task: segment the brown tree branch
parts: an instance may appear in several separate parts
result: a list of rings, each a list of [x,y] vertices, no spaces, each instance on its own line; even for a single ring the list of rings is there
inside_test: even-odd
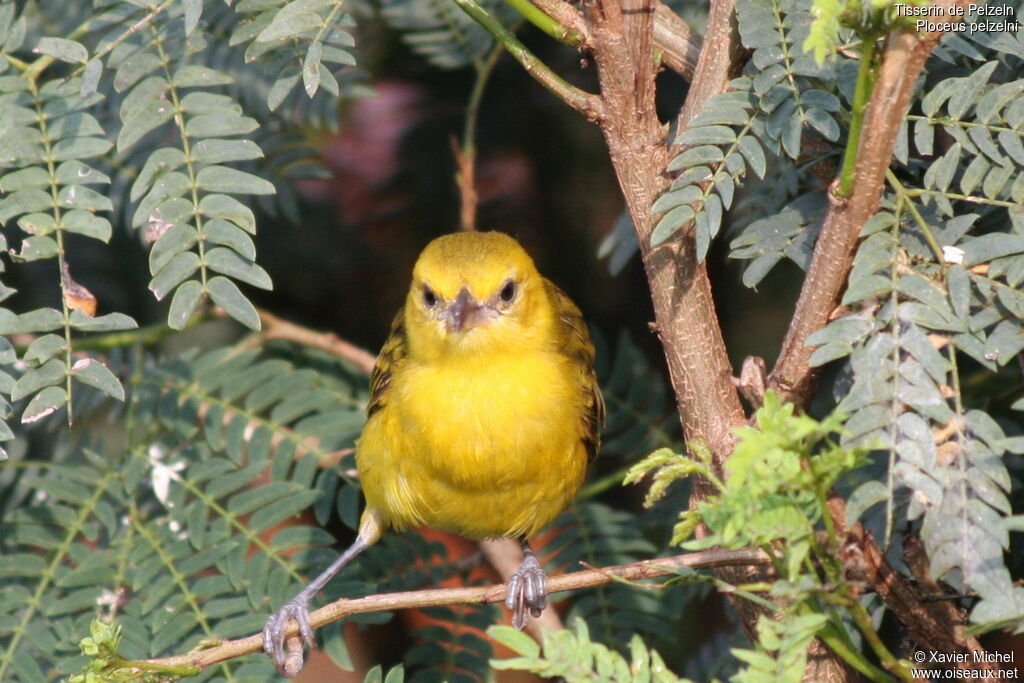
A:
[[[654,303],[657,326],[665,351],[670,375],[687,439],[705,441],[721,464],[733,448],[732,428],[746,420],[736,393],[730,382],[732,373],[711,294],[711,288],[705,265],[697,263],[692,230],[685,230],[682,237],[654,249],[649,244],[655,221],[649,208],[671,181],[664,172],[668,159],[668,150],[654,104],[654,81],[656,66],[653,58],[652,37],[655,10],[653,0],[592,1],[586,5],[605,110],[601,126],[637,236]],[[728,79],[707,76],[722,63],[710,54],[732,54],[727,40],[702,51],[687,107],[692,99],[711,92],[708,82],[725,83]],[[713,3],[708,36],[715,35],[713,26],[731,21],[733,0]]]
[[[653,33],[654,44],[661,52],[661,59],[670,68],[691,83],[695,76],[696,68],[702,48],[703,40],[686,22],[660,0],[656,0]]]
[[[743,49],[739,40],[735,16],[735,0],[722,0],[712,3],[705,39],[706,49],[702,50],[690,92],[677,117],[677,130],[681,133],[687,129],[690,121],[702,110],[709,99],[727,90],[730,80],[737,76],[743,61]],[[697,411],[709,410],[720,420],[725,432],[716,431],[716,441],[708,441],[720,469],[733,449],[732,428],[746,421],[732,379],[732,373],[714,311],[705,265],[701,263],[695,270],[699,275],[696,281],[699,289],[707,288],[706,293],[701,292],[700,299],[705,300],[712,320],[703,322],[713,329],[717,371],[712,376],[699,378],[697,388],[698,394],[714,386],[720,394],[716,405],[708,401],[694,407]],[[852,676],[850,668],[818,638],[809,645],[805,680],[824,682],[849,680]],[[765,611],[746,601],[730,599],[739,616],[745,631],[753,638],[757,621]],[[765,574],[760,567],[726,567],[719,572],[724,580],[734,583],[763,580]],[[692,225],[684,230],[686,255],[695,262],[695,250]],[[697,481],[691,501],[701,499],[706,493],[704,482]],[[691,372],[699,374],[703,366],[698,365]],[[672,240],[665,244],[670,248],[677,245]],[[704,301],[698,301],[687,305],[701,305]],[[642,245],[645,237],[638,232]],[[696,358],[689,363],[701,363]],[[656,283],[652,280],[652,291]]]
[[[769,559],[763,552],[751,550],[724,550],[716,549],[579,572],[551,577],[548,584],[549,593],[596,587],[617,580],[635,581],[672,575],[677,568],[699,569],[735,565],[767,564]],[[310,614],[310,624],[316,629],[350,615],[394,610],[458,604],[488,604],[504,601],[505,585],[492,585],[458,588],[436,589],[379,594],[357,599],[340,599]],[[149,664],[173,667],[196,666],[200,671],[220,662],[262,650],[262,633],[243,638],[224,641],[212,647],[173,657],[145,660]],[[298,627],[293,620],[285,634],[289,638],[297,636]]]
[[[735,16],[736,0],[712,0],[704,42],[709,49],[703,49],[700,54],[691,88],[676,120],[678,133],[683,133],[687,128],[690,120],[700,112],[711,97],[726,91],[729,81],[738,75],[743,63],[743,47],[739,40]]]
[[[998,671],[998,663],[975,659],[973,652],[986,652],[977,639],[966,635],[963,616],[949,602],[929,602],[921,599],[922,592],[905,580],[889,563],[871,536],[858,525],[849,536],[851,545],[858,548],[867,580],[896,615],[920,648],[951,654],[956,653],[966,655],[966,661],[957,664],[957,668]],[[925,592],[940,593],[939,586],[932,580],[923,548],[917,538],[908,535],[904,541],[906,559],[911,569],[918,577],[919,585]]]
[[[660,0],[654,0],[655,12],[653,37],[655,45],[660,52],[662,61],[688,81],[692,81],[703,41],[701,37],[683,20]],[[590,28],[581,12],[571,4],[562,0],[532,0],[533,4],[550,17],[582,36],[581,49],[591,49],[593,44]]]
[[[283,339],[326,351],[350,362],[358,369],[369,374],[374,366],[376,358],[373,354],[342,339],[333,333],[318,332],[283,319],[264,310],[259,310],[263,336],[267,339]]]
[[[577,32],[582,38],[579,48],[584,49],[590,48],[591,40],[590,31],[581,12],[573,5],[563,0],[531,0],[535,6],[547,15],[567,28]]]
[[[856,168],[855,192],[846,200],[833,200],[820,232],[788,332],[783,343],[778,360],[769,378],[769,388],[778,392],[783,399],[805,407],[816,389],[818,369],[809,367],[813,349],[806,344],[807,338],[826,324],[839,303],[853,260],[860,231],[867,220],[877,211],[896,139],[916,86],[917,80],[931,52],[942,36],[941,32],[915,32],[900,30],[889,34],[883,53],[882,63],[865,117]],[[967,7],[965,0],[939,0],[933,5],[945,8],[947,17],[951,6]]]

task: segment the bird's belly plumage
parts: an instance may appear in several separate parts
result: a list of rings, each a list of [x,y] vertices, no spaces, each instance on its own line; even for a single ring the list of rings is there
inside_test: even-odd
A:
[[[568,365],[555,354],[535,354],[476,362],[461,359],[457,362],[404,367],[401,384],[396,383],[386,405],[371,418],[358,445],[357,461],[367,500],[392,526],[401,527],[423,524],[475,538],[530,535],[548,523],[569,504],[583,481],[588,456],[581,437],[584,397]]]

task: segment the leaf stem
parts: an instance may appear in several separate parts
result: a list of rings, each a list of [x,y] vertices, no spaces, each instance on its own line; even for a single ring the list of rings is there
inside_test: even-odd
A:
[[[9,54],[4,54],[3,56],[9,63],[20,71],[24,72],[28,70],[30,64]]]
[[[852,667],[872,681],[882,683],[891,679],[889,675],[873,665],[860,653],[849,647],[845,640],[841,637],[835,624],[830,623],[816,634],[828,647]]]
[[[94,53],[89,61],[100,59],[108,54],[123,42],[148,24],[160,13],[172,4],[179,0],[165,0],[155,7],[151,8],[150,12],[144,16],[113,40]],[[78,76],[86,66],[82,65],[75,70],[70,77]],[[81,27],[81,33],[88,33],[88,23]]]
[[[60,281],[61,306],[64,342],[64,380],[66,396],[67,423],[70,428],[73,422],[73,409],[72,405],[73,389],[72,354],[73,350],[70,319],[71,311],[68,304],[70,294],[69,289],[70,276],[66,256],[59,187],[53,150],[53,144],[48,129],[49,118],[44,112],[44,106],[36,80],[33,78],[28,81],[33,98],[39,130],[44,151],[52,213],[55,227],[54,235],[57,246],[57,256]]]
[[[200,198],[197,164],[192,153],[192,144],[187,129],[184,109],[169,66],[170,60],[164,46],[164,39],[153,28],[154,41],[168,85],[167,89],[173,109],[173,119],[179,132],[189,183],[194,225],[197,235],[196,243],[199,262],[200,283],[204,295],[208,294],[208,266],[206,260],[206,236],[204,232],[204,224],[203,215],[199,208]]]
[[[848,589],[837,593],[824,595],[827,600],[845,607],[867,643],[878,658],[883,667],[902,680],[909,682],[913,680],[911,673],[903,661],[897,659],[884,644],[876,631],[869,615],[860,601],[849,595]]]
[[[935,237],[928,224],[913,202],[907,190],[904,186],[898,179],[891,169],[886,169],[886,177],[889,183],[900,196],[906,199],[904,204],[915,220],[932,250],[939,265],[945,269],[946,265],[941,247]],[[897,219],[897,227],[899,222]]]

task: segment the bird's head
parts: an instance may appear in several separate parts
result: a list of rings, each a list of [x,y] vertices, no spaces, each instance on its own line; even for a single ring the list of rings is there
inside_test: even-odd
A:
[[[514,238],[499,232],[461,232],[443,236],[432,241],[422,252],[413,270],[413,280],[406,303],[405,316],[411,345],[426,353],[440,353],[516,347],[544,337],[549,319],[544,282],[530,257]]]

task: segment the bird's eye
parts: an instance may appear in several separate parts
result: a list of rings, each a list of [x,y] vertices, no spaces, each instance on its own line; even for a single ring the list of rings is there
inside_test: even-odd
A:
[[[424,285],[423,290],[423,301],[426,307],[431,308],[437,305],[438,301],[438,297],[428,286]]]
[[[503,286],[499,293],[499,297],[503,303],[510,304],[515,297],[517,291],[515,281],[509,280]]]

